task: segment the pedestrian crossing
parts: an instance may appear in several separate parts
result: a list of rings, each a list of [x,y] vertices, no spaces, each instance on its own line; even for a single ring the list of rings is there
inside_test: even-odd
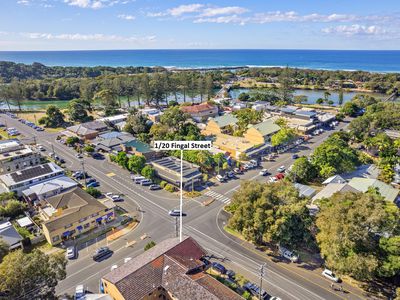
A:
[[[232,201],[227,197],[214,191],[213,191],[210,190],[206,192],[205,195],[211,197],[216,200],[226,204],[228,204]]]

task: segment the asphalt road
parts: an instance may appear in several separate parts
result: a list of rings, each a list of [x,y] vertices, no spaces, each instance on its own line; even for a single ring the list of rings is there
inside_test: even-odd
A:
[[[190,235],[196,240],[211,254],[226,265],[254,282],[259,283],[259,269],[263,262],[267,264],[266,271],[263,282],[263,288],[273,295],[278,296],[282,299],[366,299],[361,291],[348,285],[342,285],[349,293],[334,292],[330,287],[331,282],[321,277],[321,269],[310,270],[304,266],[282,262],[275,262],[255,249],[223,231],[223,227],[227,220],[227,216],[222,211],[224,200],[228,200],[239,187],[241,180],[253,180],[266,181],[268,177],[259,176],[259,169],[246,172],[237,179],[210,187],[210,191],[220,199],[205,207],[201,205],[202,198],[207,199],[208,195],[198,199],[184,200],[184,210],[188,216],[184,218],[183,231],[185,235]],[[97,292],[99,279],[108,272],[113,265],[121,265],[126,257],[134,257],[143,252],[143,248],[151,239],[158,243],[166,238],[175,236],[175,219],[168,215],[168,210],[179,207],[179,200],[177,196],[164,191],[149,191],[147,187],[142,187],[133,183],[127,171],[105,160],[98,160],[84,157],[85,168],[89,175],[99,180],[101,184],[100,189],[105,192],[113,192],[123,194],[124,201],[118,205],[138,216],[141,220],[138,227],[132,232],[108,245],[114,252],[110,258],[101,262],[94,262],[90,256],[96,248],[107,244],[106,240],[101,240],[81,250],[77,259],[69,262],[67,266],[67,277],[58,284],[57,291],[61,294],[65,293],[72,294],[77,284],[84,284],[91,292]],[[72,170],[81,169],[81,164],[74,150],[56,141],[57,133],[37,132],[31,128],[3,114],[0,119],[6,119],[8,126],[17,128],[26,138],[36,137],[36,141],[48,149],[47,154],[53,148],[57,155],[66,160],[66,167]],[[314,147],[324,141],[333,131],[329,131],[315,137],[308,143],[302,145],[288,153],[282,154],[273,162],[263,162],[263,168],[268,168],[274,175],[279,166],[283,165],[287,168],[293,163],[292,156],[295,152],[299,155],[309,155]],[[134,245],[129,248],[126,244],[134,241]],[[145,233],[148,237],[144,240],[140,239]],[[338,128],[344,128],[346,124],[341,123]]]

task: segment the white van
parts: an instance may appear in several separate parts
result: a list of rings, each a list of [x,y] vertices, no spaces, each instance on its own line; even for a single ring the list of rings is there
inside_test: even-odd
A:
[[[133,179],[136,184],[140,184],[141,182],[142,181],[146,179],[145,177],[141,176],[136,176],[138,177],[134,177],[134,179]]]

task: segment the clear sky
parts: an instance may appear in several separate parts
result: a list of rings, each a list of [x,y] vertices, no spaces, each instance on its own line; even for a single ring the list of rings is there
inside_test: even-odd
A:
[[[211,0],[207,1],[173,0],[0,0],[0,50],[55,50],[88,49],[153,49],[222,48],[297,49],[400,49],[400,0]]]

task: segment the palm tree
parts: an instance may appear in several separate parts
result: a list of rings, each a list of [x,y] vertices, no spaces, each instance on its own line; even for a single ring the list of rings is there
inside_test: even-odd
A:
[[[331,95],[332,94],[328,91],[324,91],[324,101],[327,103],[329,99],[328,99]]]

